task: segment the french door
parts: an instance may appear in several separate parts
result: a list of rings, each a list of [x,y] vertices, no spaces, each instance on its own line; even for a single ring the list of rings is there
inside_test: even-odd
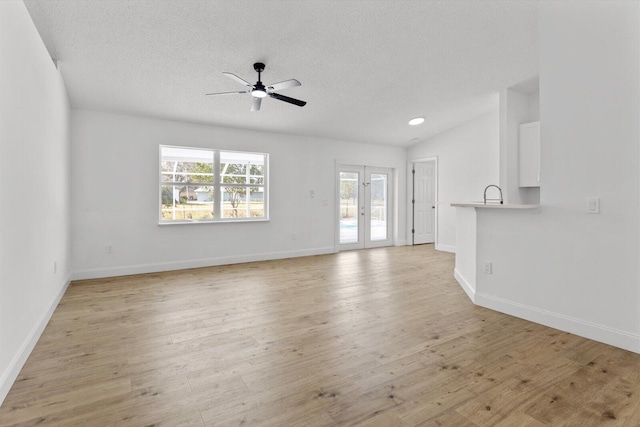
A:
[[[339,223],[338,238],[340,250],[360,249],[384,246],[388,246],[393,243],[392,234],[391,202],[392,198],[392,169],[341,165],[338,169],[338,205]]]

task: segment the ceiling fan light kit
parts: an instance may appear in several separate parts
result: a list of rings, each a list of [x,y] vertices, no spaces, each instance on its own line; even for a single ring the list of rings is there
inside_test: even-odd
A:
[[[226,76],[248,88],[248,90],[235,92],[228,92],[208,93],[205,95],[218,95],[237,94],[250,93],[253,99],[251,111],[259,111],[261,106],[261,100],[268,96],[274,99],[282,101],[302,107],[306,102],[276,93],[279,90],[300,86],[301,84],[298,80],[292,79],[277,83],[265,86],[261,80],[261,74],[265,68],[265,64],[258,62],[253,65],[254,69],[258,74],[258,81],[253,85],[232,73],[226,72],[222,73]]]

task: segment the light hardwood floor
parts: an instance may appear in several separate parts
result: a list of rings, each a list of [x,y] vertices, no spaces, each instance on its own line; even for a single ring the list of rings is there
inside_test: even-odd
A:
[[[427,245],[373,249],[329,255],[77,282],[69,288],[0,410],[0,425],[138,426],[437,426],[640,426],[640,355],[474,306],[453,279],[453,256]]]

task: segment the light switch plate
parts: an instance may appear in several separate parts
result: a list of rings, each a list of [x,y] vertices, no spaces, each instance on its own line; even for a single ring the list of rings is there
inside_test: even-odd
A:
[[[588,198],[587,201],[587,213],[590,214],[599,214],[600,212],[600,199],[598,198]]]

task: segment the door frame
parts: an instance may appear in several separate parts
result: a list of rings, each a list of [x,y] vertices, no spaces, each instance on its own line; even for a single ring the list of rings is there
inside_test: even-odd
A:
[[[438,156],[433,156],[429,157],[426,157],[411,159],[407,162],[407,236],[408,245],[413,245],[413,235],[412,231],[413,221],[413,205],[412,201],[413,193],[413,167],[415,163],[434,162],[434,203],[435,207],[434,222],[435,220],[434,229],[435,234],[434,241],[435,248],[438,249],[439,243],[438,229],[439,207],[439,177]]]
[[[396,172],[395,168],[378,166],[359,165],[336,162],[335,175],[335,199],[334,206],[336,206],[335,223],[335,247],[337,251],[344,251],[358,249],[367,249],[386,246],[393,246],[395,243],[395,236],[394,229],[395,225],[396,195],[397,190],[394,183]],[[363,230],[363,237],[362,242],[342,244],[340,242],[340,217],[341,213],[340,204],[340,174],[342,170],[347,170],[351,168],[362,171],[362,180],[366,179],[367,174],[383,173],[387,174],[387,240],[370,241],[370,228],[367,233],[366,228],[372,224],[365,224],[365,221],[358,216],[358,231]],[[370,200],[366,193],[362,193],[362,184],[360,181],[359,186],[359,194],[363,194],[363,203],[366,212],[371,213],[366,208],[367,204]],[[369,239],[366,238],[368,233]]]

